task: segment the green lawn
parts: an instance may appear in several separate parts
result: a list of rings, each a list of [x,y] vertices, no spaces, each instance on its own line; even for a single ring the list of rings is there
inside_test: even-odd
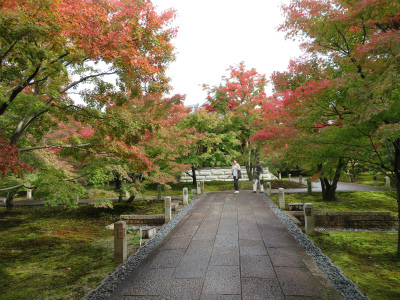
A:
[[[80,299],[88,292],[98,286],[103,279],[114,271],[116,266],[113,261],[113,231],[107,230],[103,227],[116,221],[120,215],[129,213],[144,214],[151,212],[162,212],[164,203],[156,201],[140,201],[130,205],[114,205],[114,209],[95,208],[91,205],[81,205],[77,208],[65,209],[61,207],[47,207],[17,208],[10,212],[0,207],[0,299]],[[138,243],[138,239],[131,234],[128,238],[130,244]]]
[[[310,194],[306,193],[292,194],[285,194],[285,199],[286,207],[287,209],[287,203],[314,203],[314,209],[318,211],[390,211],[394,215],[398,215],[397,207],[396,192],[394,191],[366,191],[362,192],[356,191],[354,192],[337,192],[337,196],[338,200],[330,202],[322,201],[321,193],[314,193]],[[279,198],[278,194],[273,194],[270,198],[274,203],[279,204]]]
[[[398,232],[318,232],[315,236],[309,237],[333,262],[337,266],[342,270],[347,277],[357,284],[363,294],[374,300],[387,300],[400,299],[400,259],[396,254],[397,240]]]
[[[366,173],[364,173],[356,174],[356,179],[355,177],[354,183],[360,184],[373,186],[373,174],[368,172]],[[380,174],[376,174],[378,183],[378,186],[384,186],[385,184],[385,176],[387,175]],[[346,176],[346,180],[342,180],[348,182],[348,176]]]

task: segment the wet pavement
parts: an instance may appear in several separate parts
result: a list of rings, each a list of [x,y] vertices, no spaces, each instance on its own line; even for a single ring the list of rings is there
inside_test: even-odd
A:
[[[109,299],[277,299],[343,299],[301,247],[267,204],[263,195],[254,194],[249,191],[241,191],[238,195],[231,192],[210,192],[200,196],[200,200],[162,241],[120,285],[110,296]]]

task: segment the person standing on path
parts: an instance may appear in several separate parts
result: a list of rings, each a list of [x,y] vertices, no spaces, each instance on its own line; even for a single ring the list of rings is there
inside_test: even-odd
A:
[[[231,173],[229,176],[229,177],[233,176],[234,182],[235,193],[239,193],[239,189],[238,182],[239,178],[240,166],[237,162],[237,159],[234,159],[233,162]]]
[[[263,168],[260,164],[260,160],[256,162],[257,167],[255,169],[255,179],[253,183],[253,193],[256,193],[257,191],[257,183],[259,183],[260,187],[260,194],[264,193],[263,183],[264,185],[263,176],[263,172],[264,174]]]

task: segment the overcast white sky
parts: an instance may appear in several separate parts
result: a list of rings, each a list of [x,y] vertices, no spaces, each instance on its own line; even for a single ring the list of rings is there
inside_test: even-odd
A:
[[[222,75],[228,75],[226,69],[243,61],[248,69],[255,68],[260,74],[266,74],[267,79],[273,71],[281,71],[286,70],[290,59],[302,55],[297,43],[284,39],[284,32],[277,32],[277,28],[284,20],[280,8],[280,3],[289,3],[291,0],[204,0],[200,1],[182,0],[151,0],[160,12],[171,7],[177,11],[177,17],[173,27],[179,27],[177,38],[173,41],[177,52],[176,61],[171,63],[167,75],[173,79],[171,83],[174,89],[171,94],[179,93],[187,95],[185,104],[204,103],[207,96],[201,85],[205,83],[214,86],[220,84]]]

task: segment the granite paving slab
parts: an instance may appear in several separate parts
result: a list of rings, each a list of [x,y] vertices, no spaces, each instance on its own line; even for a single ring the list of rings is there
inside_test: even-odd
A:
[[[276,278],[272,279],[254,278],[242,278],[242,300],[276,300],[285,299],[279,283]]]
[[[319,299],[324,299],[324,294],[318,285],[314,278],[310,272],[307,268],[281,267],[275,267],[275,271],[277,274],[277,276],[285,295],[292,296],[304,296],[319,297]]]
[[[203,289],[202,294],[240,294],[241,292],[240,271],[239,266],[209,266],[206,276]]]
[[[276,278],[275,272],[269,256],[241,256],[240,259],[241,273],[241,277],[248,278]]]
[[[188,213],[164,239],[115,290],[108,299],[202,299],[211,300],[268,299],[310,299],[342,299],[338,293],[266,203],[263,195],[240,191],[239,195],[232,192],[212,192],[201,195],[200,199]]]
[[[240,262],[239,257],[239,249],[237,245],[236,246],[230,247],[219,247],[221,248],[215,247],[213,251],[209,265],[239,265]]]

